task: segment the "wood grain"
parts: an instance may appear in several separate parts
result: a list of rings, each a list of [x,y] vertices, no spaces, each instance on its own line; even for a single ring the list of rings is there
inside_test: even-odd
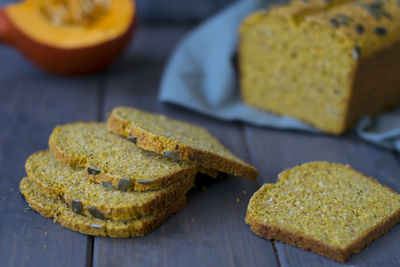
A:
[[[24,164],[27,157],[32,153],[38,150],[46,149],[48,136],[55,125],[75,120],[85,120],[96,119],[98,82],[96,77],[89,79],[66,79],[48,76],[27,65],[22,58],[9,49],[1,47],[0,52],[0,119],[1,128],[0,133],[0,213],[3,217],[0,221],[0,266],[83,266],[91,261],[91,237],[67,230],[34,212],[27,210],[27,206],[18,191],[20,179],[25,176]]]
[[[234,2],[234,0],[223,0],[201,1],[173,0],[168,1],[158,0],[136,0],[138,7],[141,20],[156,22],[161,22],[166,21],[175,23],[180,22],[189,23],[199,21],[215,13]]]

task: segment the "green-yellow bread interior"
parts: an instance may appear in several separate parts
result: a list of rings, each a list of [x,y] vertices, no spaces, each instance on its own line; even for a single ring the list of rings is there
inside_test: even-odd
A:
[[[376,113],[399,104],[397,65],[399,59],[400,25],[400,8],[397,0],[376,1],[372,0],[335,0],[331,1],[319,0],[294,0],[285,5],[273,7],[266,11],[258,11],[246,18],[241,26],[239,35],[239,62],[241,82],[241,95],[248,105],[283,115],[292,116],[305,121],[328,133],[341,134],[348,127],[355,123],[361,115]]]
[[[70,205],[79,205],[81,213],[90,216],[94,216],[107,218],[128,220],[137,218],[159,212],[182,196],[193,186],[195,177],[194,175],[187,177],[178,183],[172,184],[165,188],[158,190],[140,192],[132,191],[128,192],[119,190],[106,183],[101,184],[91,181],[85,177],[83,168],[65,166],[58,162],[50,151],[39,151],[30,156],[27,160],[26,165],[26,170],[30,181],[35,184],[39,191],[46,196],[56,198],[60,198]]]
[[[103,220],[78,214],[72,211],[62,200],[48,197],[40,193],[34,184],[30,182],[27,178],[22,178],[20,185],[20,191],[29,205],[42,216],[54,218],[54,222],[58,222],[63,226],[69,229],[90,235],[101,236],[106,236],[124,238],[129,237],[142,236],[152,231],[161,224],[169,217],[183,208],[185,204],[185,196],[183,196],[159,213],[154,215],[151,215],[134,220]]]
[[[138,191],[158,189],[168,186],[170,184],[180,181],[188,176],[193,175],[197,172],[197,167],[186,162],[180,161],[172,161],[168,158],[153,152],[143,150],[134,144],[119,136],[108,131],[104,123],[94,122],[79,122],[58,126],[54,129],[50,137],[49,144],[50,148],[58,160],[66,165],[86,168],[87,172],[89,178],[99,183],[104,182],[110,183],[116,188],[121,187],[129,191],[134,190]]]
[[[219,171],[252,179],[256,179],[258,172],[254,167],[246,163],[233,154],[227,149],[213,136],[204,128],[191,124],[169,118],[163,115],[153,114],[129,107],[117,107],[111,112],[107,122],[107,125],[110,130],[135,141],[137,145],[147,150],[149,150],[172,157],[176,157],[181,159],[199,164],[205,168],[218,170]]]
[[[315,252],[340,261],[344,261],[352,253],[356,252],[395,225],[400,219],[400,195],[380,184],[376,180],[367,177],[346,165],[324,162],[311,162],[284,171],[279,175],[277,184],[265,184],[252,197],[249,204],[246,219],[255,233],[270,239],[276,239],[311,250]]]

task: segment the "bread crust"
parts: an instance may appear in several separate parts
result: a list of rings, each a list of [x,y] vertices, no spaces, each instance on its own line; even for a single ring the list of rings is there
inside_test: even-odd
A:
[[[400,220],[400,208],[398,211],[384,221],[373,227],[363,235],[358,238],[345,248],[340,248],[329,246],[320,241],[313,239],[302,234],[291,231],[271,224],[264,224],[251,215],[250,212],[247,212],[245,220],[247,224],[249,224],[252,231],[256,234],[267,239],[276,240],[301,248],[343,263],[353,254],[357,253],[360,251],[374,240],[378,238],[393,228]]]
[[[341,134],[347,129],[354,125],[361,116],[365,115],[372,116],[384,111],[389,110],[399,105],[400,101],[400,91],[397,86],[400,84],[400,77],[397,73],[398,69],[398,64],[400,57],[400,41],[367,57],[362,57],[357,63],[351,74],[351,93],[349,101],[346,103],[347,109],[344,128],[339,132],[334,134]]]
[[[63,226],[71,230],[79,232],[84,234],[96,236],[107,236],[115,238],[124,238],[142,236],[154,230],[171,216],[184,208],[186,199],[184,195],[156,215],[152,215],[138,219],[124,222],[109,220],[102,220],[94,218],[90,218],[83,215],[79,215],[72,212],[65,212],[65,207],[61,207],[63,202],[59,199],[59,209],[50,208],[46,203],[35,198],[25,191],[27,179],[23,178],[20,185],[20,190],[26,201],[36,211],[44,217],[53,218],[55,222],[59,223]]]
[[[120,117],[112,111],[107,121],[107,125],[108,129],[122,136],[127,137],[133,136],[137,138],[136,145],[146,150],[149,150],[161,154],[165,152],[172,151],[176,152],[182,160],[193,162],[202,166],[207,169],[214,169],[226,173],[244,177],[252,180],[256,180],[258,175],[257,169],[249,164],[243,163],[223,157],[211,152],[197,149],[162,136],[156,135],[142,128],[136,126],[132,123]]]
[[[119,182],[122,177],[117,176],[107,173],[102,170],[100,173],[93,175],[88,174],[88,168],[97,166],[88,166],[88,161],[86,155],[73,155],[66,152],[58,145],[57,135],[59,131],[59,127],[56,127],[50,136],[49,141],[49,147],[52,152],[59,162],[65,165],[72,166],[83,167],[87,170],[85,172],[88,178],[98,183],[107,182],[111,184],[115,187],[117,187]],[[149,184],[141,184],[136,180],[132,182],[127,191],[140,191],[155,190],[164,188],[174,183],[181,181],[186,177],[195,176],[198,171],[197,166],[192,166],[190,167],[184,168],[172,174],[161,177],[155,180]],[[76,123],[74,123],[64,125],[72,125]]]
[[[82,213],[87,216],[91,216],[90,212],[87,209],[88,206],[94,207],[102,213],[106,217],[104,218],[119,220],[130,220],[135,219],[152,214],[156,214],[185,194],[194,186],[195,175],[185,177],[181,181],[171,185],[167,188],[163,189],[163,192],[158,194],[153,198],[140,205],[138,203],[130,202],[123,206],[121,205],[117,207],[109,205],[99,204],[92,201],[86,201],[83,199],[78,199],[82,205]],[[40,153],[45,153],[48,151],[39,151],[29,157],[25,165],[28,180],[34,184],[38,192],[48,197],[62,199],[69,207],[74,197],[67,193],[63,187],[58,187],[58,191],[61,191],[61,195],[55,192],[51,185],[43,181],[34,174],[34,167],[30,166],[31,158]]]

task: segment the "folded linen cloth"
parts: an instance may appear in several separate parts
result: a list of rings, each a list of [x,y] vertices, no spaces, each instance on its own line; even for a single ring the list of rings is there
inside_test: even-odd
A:
[[[277,115],[267,112],[251,108],[243,103],[239,94],[237,73],[234,62],[237,48],[238,29],[244,18],[256,10],[267,9],[270,4],[280,3],[263,0],[243,0],[235,3],[199,26],[187,35],[175,49],[164,71],[160,87],[159,101],[176,104],[219,119],[233,121],[240,121],[259,126],[314,132],[320,132],[313,127],[291,117]],[[400,109],[371,118],[367,117],[362,118],[356,127],[358,135],[363,139],[385,148],[400,151]]]

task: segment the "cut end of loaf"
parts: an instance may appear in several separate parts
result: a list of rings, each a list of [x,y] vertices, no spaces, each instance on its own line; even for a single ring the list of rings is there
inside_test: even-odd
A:
[[[272,16],[261,13],[257,13],[247,18],[240,31],[240,43],[239,50],[241,70],[241,93],[244,100],[248,105],[283,115],[293,116],[305,121],[329,133],[338,134],[342,133],[346,127],[345,119],[350,95],[351,78],[357,62],[357,54],[351,41],[336,34],[333,29],[315,22],[304,22],[300,24],[291,19],[278,16]]]

